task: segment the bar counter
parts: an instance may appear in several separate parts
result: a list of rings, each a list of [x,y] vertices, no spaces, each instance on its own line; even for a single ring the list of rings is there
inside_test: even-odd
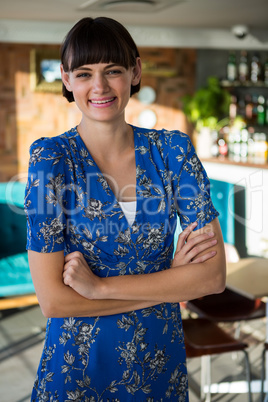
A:
[[[268,161],[265,163],[246,162],[238,161],[239,162],[232,160],[228,159],[228,157],[216,157],[212,158],[201,158],[202,163],[205,162],[222,164],[233,165],[237,166],[254,168],[259,169],[268,169]]]
[[[239,220],[241,224],[245,226],[246,236],[246,247],[248,256],[268,257],[268,164],[261,164],[237,162],[231,161],[226,158],[217,158],[205,159],[200,158],[210,179],[222,181],[242,187],[245,191],[245,204],[246,208],[245,217],[242,221],[239,215],[234,216],[234,219]],[[226,197],[230,198],[228,194],[222,194],[222,197]]]

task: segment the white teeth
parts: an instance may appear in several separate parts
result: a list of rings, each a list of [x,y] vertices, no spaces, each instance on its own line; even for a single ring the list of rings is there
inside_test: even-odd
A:
[[[103,104],[108,103],[114,100],[116,98],[112,98],[108,100],[99,101],[91,100],[91,103],[96,104]]]

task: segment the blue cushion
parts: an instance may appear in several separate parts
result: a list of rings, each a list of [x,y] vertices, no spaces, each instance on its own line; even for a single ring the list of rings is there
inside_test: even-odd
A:
[[[23,208],[24,204],[24,200],[26,183],[20,182],[13,182],[12,181],[8,182],[0,183],[0,203],[2,203],[14,205]]]
[[[1,222],[0,227],[0,258],[2,258],[20,253],[25,252],[27,239],[26,218],[23,207],[24,203],[25,183],[15,182],[9,182],[7,183],[0,183],[0,218]]]
[[[214,206],[219,213],[220,214],[218,218],[220,223],[221,228],[224,242],[226,243],[233,244],[235,243],[235,223],[234,219],[235,213],[235,204],[234,195],[235,193],[233,184],[218,180],[210,179],[210,186],[211,198]]]
[[[224,242],[235,245],[239,253],[240,257],[246,257],[247,255],[245,235],[245,226],[244,222],[245,218],[245,189],[241,186],[218,180],[210,179],[210,192],[212,201],[216,209],[220,214],[218,218],[221,228]],[[181,231],[179,220],[178,223],[174,238],[174,245],[176,246],[179,235]]]
[[[17,254],[0,260],[0,297],[12,296],[26,294],[35,292],[31,277],[28,261],[28,257],[27,252]]]

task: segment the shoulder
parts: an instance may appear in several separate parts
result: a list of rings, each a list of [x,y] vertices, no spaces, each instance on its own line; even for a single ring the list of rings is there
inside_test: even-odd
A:
[[[60,135],[52,137],[42,137],[34,141],[31,145],[29,150],[30,152],[30,158],[29,163],[34,165],[38,163],[46,162],[48,165],[49,161],[54,164],[59,162],[62,159],[66,158],[69,149],[74,137],[77,135],[76,129],[72,129]]]
[[[190,149],[192,145],[190,138],[188,135],[178,130],[168,130],[164,129],[158,130],[154,129],[150,129],[135,127],[135,130],[138,136],[145,139],[152,145],[164,147],[171,147],[176,148],[181,147],[186,151]]]
[[[75,136],[78,135],[76,129],[72,129],[70,130],[57,136],[51,137],[42,137],[36,140],[31,144],[30,149],[30,153],[35,152],[39,152],[39,153],[45,150],[53,150],[64,149]]]
[[[182,166],[185,161],[189,158],[189,156],[195,152],[190,137],[186,134],[178,130],[168,130],[164,129],[160,130],[156,130],[144,129],[136,128],[136,132],[140,139],[139,146],[140,152],[144,152],[148,149],[150,149],[152,153],[156,153],[160,155],[165,164],[168,169],[174,170],[174,163],[178,170],[178,163]]]

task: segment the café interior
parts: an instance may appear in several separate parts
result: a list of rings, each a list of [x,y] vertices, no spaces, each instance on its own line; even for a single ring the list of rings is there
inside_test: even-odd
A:
[[[29,159],[29,147],[37,138],[56,136],[79,123],[80,113],[75,104],[66,102],[61,93],[59,47],[66,33],[76,21],[84,17],[107,16],[118,20],[127,27],[139,48],[142,61],[142,78],[140,92],[131,97],[126,112],[126,120],[131,124],[152,129],[177,129],[189,135],[210,180],[212,202],[220,213],[219,218],[224,240],[227,265],[226,288],[223,293],[181,303],[189,380],[190,402],[205,401],[268,401],[268,313],[268,38],[268,0],[156,0],[152,1],[76,0],[0,0],[0,218],[2,222],[0,230],[0,398],[2,402],[25,402],[29,400],[45,336],[46,319],[42,315],[31,278],[26,249],[26,219],[23,206]]]

